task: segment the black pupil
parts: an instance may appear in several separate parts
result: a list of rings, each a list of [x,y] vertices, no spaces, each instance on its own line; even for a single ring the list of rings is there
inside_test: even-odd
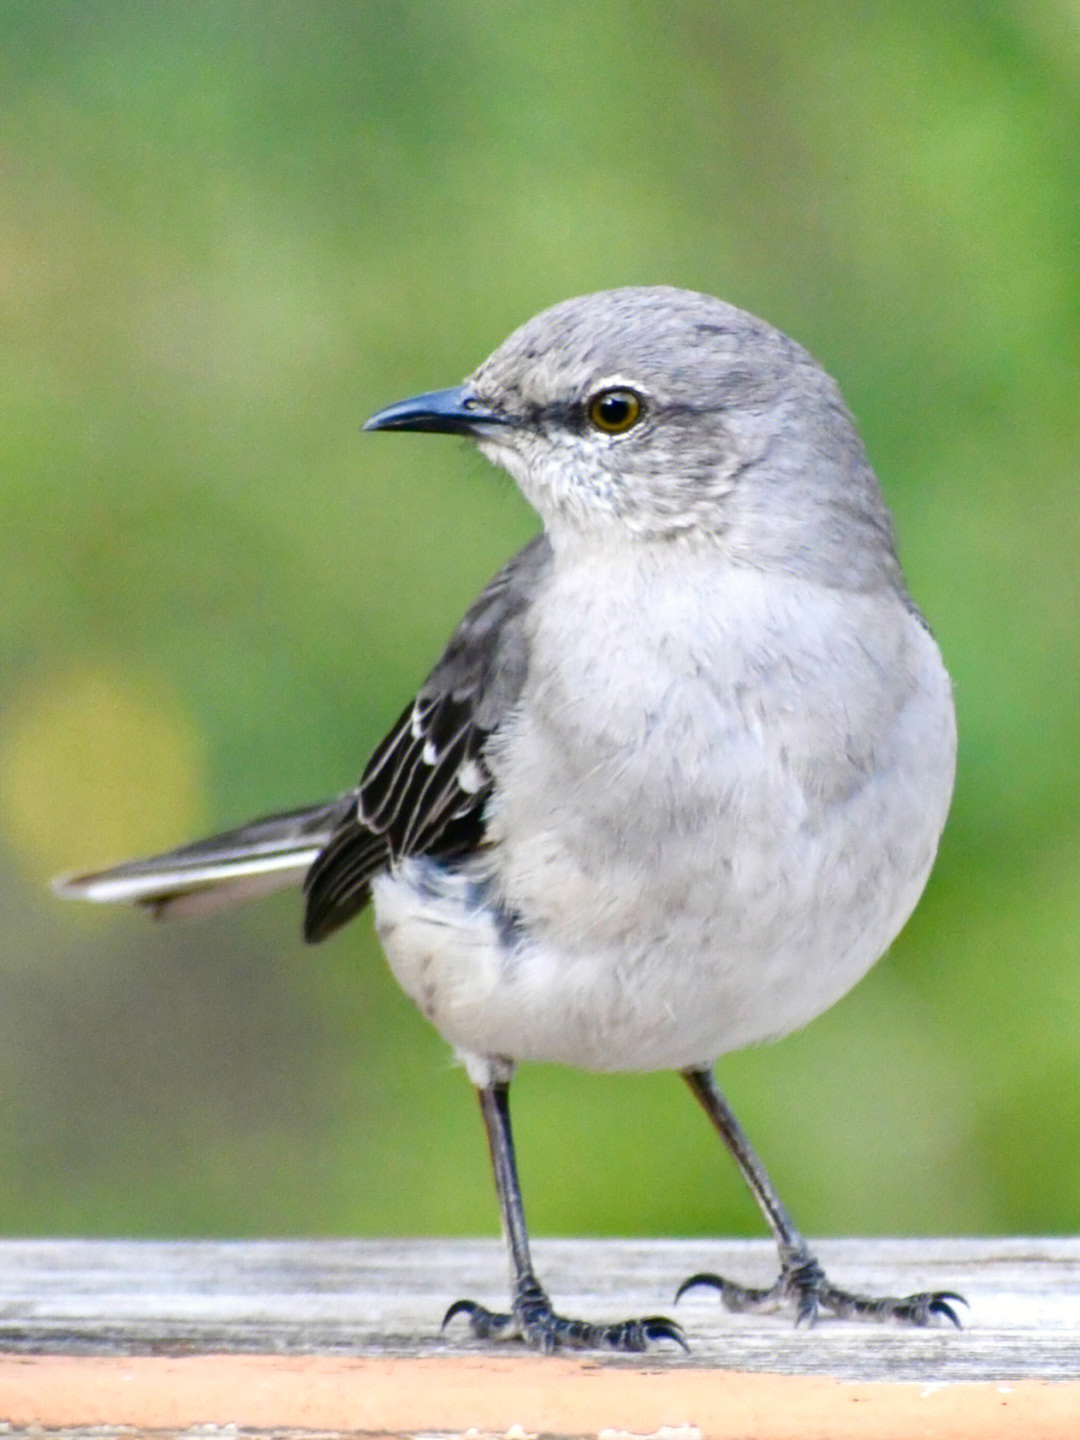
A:
[[[616,393],[601,396],[597,402],[597,412],[602,422],[613,427],[617,427],[627,422],[632,412],[632,401],[627,395]]]

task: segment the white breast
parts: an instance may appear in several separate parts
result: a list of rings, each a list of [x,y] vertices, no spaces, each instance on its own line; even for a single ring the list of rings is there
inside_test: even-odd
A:
[[[411,862],[375,885],[377,923],[392,967],[403,985],[457,1049],[470,1054],[553,1060],[599,1069],[681,1068],[803,1024],[843,994],[886,949],[916,903],[929,873],[951,795],[955,741],[949,683],[932,638],[894,592],[854,596],[721,565],[714,555],[682,556],[644,570],[612,556],[607,573],[567,565],[553,577],[560,594],[540,609],[522,706],[490,750],[497,791],[488,810],[492,847],[480,868],[452,875],[428,862]],[[600,633],[608,640],[600,654],[584,637]]]

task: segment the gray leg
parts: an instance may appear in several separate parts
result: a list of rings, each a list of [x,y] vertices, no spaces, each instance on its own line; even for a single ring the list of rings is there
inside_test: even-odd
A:
[[[780,1257],[780,1276],[773,1286],[766,1289],[746,1287],[713,1274],[697,1274],[684,1281],[677,1291],[676,1301],[690,1288],[707,1285],[718,1290],[725,1307],[733,1311],[774,1310],[789,1302],[795,1306],[796,1322],[813,1324],[822,1310],[843,1319],[894,1320],[923,1327],[939,1316],[961,1326],[952,1302],[967,1303],[955,1292],[922,1292],[905,1297],[874,1297],[843,1291],[832,1285],[780,1200],[762,1164],[708,1069],[694,1069],[683,1072],[683,1078],[715,1127],[735,1161],[776,1240]]]
[[[509,1112],[507,1083],[496,1083],[477,1090],[490,1148],[497,1194],[510,1257],[512,1274],[512,1307],[509,1313],[493,1312],[471,1300],[458,1300],[447,1310],[443,1326],[456,1316],[464,1313],[476,1338],[496,1340],[521,1339],[532,1348],[549,1353],[558,1349],[602,1349],[629,1352],[644,1352],[650,1344],[667,1338],[687,1349],[681,1328],[666,1317],[652,1316],[602,1326],[557,1315],[533,1270],[514,1151]]]

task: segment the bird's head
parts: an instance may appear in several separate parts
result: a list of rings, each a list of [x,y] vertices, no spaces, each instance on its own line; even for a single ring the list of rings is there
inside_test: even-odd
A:
[[[885,567],[894,566],[891,524],[874,476],[836,385],[804,349],[768,324],[716,298],[665,286],[606,291],[566,301],[534,317],[516,331],[460,386],[401,402],[374,415],[367,428],[433,430],[467,435],[490,460],[507,470],[542,518],[554,543],[600,532],[629,540],[682,540],[720,546],[745,562],[814,569],[817,561],[835,560],[862,538]]]

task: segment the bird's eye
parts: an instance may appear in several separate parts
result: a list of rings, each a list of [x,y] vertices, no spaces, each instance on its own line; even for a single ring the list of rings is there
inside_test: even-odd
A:
[[[641,418],[643,411],[642,399],[633,391],[625,388],[612,388],[599,391],[587,401],[587,416],[593,426],[606,434],[620,434],[628,430]]]

